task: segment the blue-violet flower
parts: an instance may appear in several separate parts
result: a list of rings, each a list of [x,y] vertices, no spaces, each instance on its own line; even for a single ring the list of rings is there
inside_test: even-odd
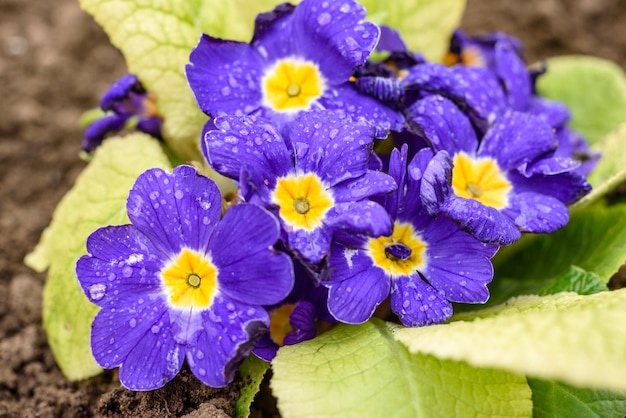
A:
[[[348,229],[369,235],[377,236],[388,232],[392,226],[389,217],[381,206],[367,199],[374,195],[388,193],[396,187],[392,178],[381,172],[368,169],[374,138],[374,129],[371,125],[352,121],[329,111],[303,113],[291,126],[288,138],[283,138],[268,120],[247,116],[223,116],[215,119],[216,130],[208,131],[204,138],[203,149],[207,161],[218,172],[239,182],[241,198],[246,202],[258,204],[274,211],[280,219],[285,235],[287,248],[300,256],[304,263],[319,263],[328,251],[334,230]]]
[[[379,37],[379,28],[371,22],[364,22],[365,8],[353,0],[332,1],[322,0],[304,0],[297,6],[282,4],[272,11],[257,16],[253,38],[250,44],[214,38],[204,34],[190,56],[190,63],[186,68],[187,79],[202,111],[213,117],[224,115],[258,115],[271,119],[281,129],[303,111],[325,109],[342,109],[353,117],[371,121],[379,128],[377,135],[384,138],[386,131],[403,122],[401,114],[385,106],[376,100],[359,92],[349,81],[354,69],[364,63],[376,45]]]
[[[269,316],[262,306],[277,303],[290,293],[293,283],[293,266],[288,256],[272,249],[280,233],[279,222],[262,208],[246,204],[236,205],[228,209],[220,221],[222,204],[219,190],[213,181],[200,175],[190,166],[178,166],[171,175],[159,169],[148,170],[138,178],[128,197],[127,208],[131,224],[98,229],[87,239],[88,254],[80,258],[76,267],[78,279],[89,300],[101,307],[92,324],[91,342],[94,358],[104,368],[120,367],[119,376],[123,385],[132,390],[149,390],[161,387],[178,373],[185,359],[193,373],[205,384],[215,387],[224,386],[232,380],[239,363],[250,351],[269,326]]]
[[[465,232],[457,224],[442,216],[432,218],[423,208],[419,197],[422,175],[434,153],[429,149],[422,149],[406,167],[407,145],[400,151],[393,149],[390,161],[390,173],[399,185],[398,189],[382,201],[394,221],[393,233],[375,237],[366,237],[344,233],[338,234],[333,244],[329,261],[329,275],[321,283],[329,288],[328,303],[329,311],[337,320],[348,323],[362,323],[369,319],[378,305],[390,296],[391,308],[405,326],[420,326],[444,322],[452,315],[452,306],[450,302],[473,303],[483,303],[490,297],[486,285],[493,279],[493,269],[490,259],[498,249],[497,245],[484,244]]]

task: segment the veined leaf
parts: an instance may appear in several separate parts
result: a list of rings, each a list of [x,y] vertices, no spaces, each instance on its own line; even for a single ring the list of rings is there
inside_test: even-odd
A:
[[[604,390],[594,390],[577,388],[558,382],[529,379],[529,384],[533,393],[533,418],[567,418],[574,417],[619,418],[626,416],[626,393],[616,393]]]
[[[525,379],[517,375],[496,370],[473,368],[462,362],[441,360],[429,355],[411,355],[404,346],[396,342],[393,337],[394,327],[379,320],[372,320],[362,325],[341,325],[315,339],[297,345],[282,347],[272,364],[274,374],[271,385],[274,394],[278,399],[279,410],[284,418],[301,417],[475,417],[480,416],[531,417],[530,392]]]
[[[476,367],[488,367],[548,380],[558,380],[578,387],[626,392],[626,330],[623,325],[623,319],[626,315],[626,289],[609,292],[603,292],[587,296],[565,293],[545,297],[533,296],[518,297],[501,306],[471,313],[458,315],[455,322],[427,327],[397,330],[394,335],[396,339],[406,345],[412,353],[429,354],[439,358],[466,362]]]
[[[159,143],[149,136],[138,133],[122,138],[109,138],[97,150],[92,161],[78,177],[74,186],[65,196],[55,210],[51,224],[43,233],[40,242],[32,253],[26,257],[26,264],[40,272],[49,267],[48,276],[43,295],[43,319],[50,347],[60,368],[69,380],[78,380],[98,374],[101,370],[91,355],[90,336],[91,324],[98,308],[89,302],[83,293],[75,274],[75,263],[80,256],[86,253],[86,238],[98,227],[127,223],[126,202],[128,193],[138,175],[146,169],[154,167],[170,169],[169,163]]]

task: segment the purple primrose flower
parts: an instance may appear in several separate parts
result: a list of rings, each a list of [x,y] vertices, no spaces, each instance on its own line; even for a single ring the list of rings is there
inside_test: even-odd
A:
[[[144,89],[136,76],[132,74],[127,74],[115,82],[103,96],[100,105],[101,109],[108,113],[103,117],[96,120],[87,126],[83,138],[83,150],[90,152],[96,149],[102,142],[107,134],[120,131],[124,128],[130,127],[135,128],[162,141],[161,129],[162,119],[157,110],[155,97]]]
[[[518,240],[523,232],[553,232],[566,224],[569,218],[566,203],[587,193],[590,189],[584,178],[569,175],[576,165],[553,157],[557,142],[549,125],[531,114],[511,111],[499,116],[485,135],[479,140],[467,117],[450,101],[439,96],[429,96],[415,103],[408,111],[413,122],[418,125],[433,148],[436,154],[424,173],[421,189],[421,195],[426,209],[431,215],[444,214],[465,228],[478,239],[484,242],[506,245]]]
[[[186,69],[187,79],[202,111],[213,117],[224,115],[259,115],[272,120],[281,129],[303,111],[325,109],[341,109],[355,118],[359,118],[376,123],[378,137],[384,137],[387,131],[403,123],[401,114],[385,106],[376,100],[359,92],[349,81],[354,69],[364,63],[378,42],[380,29],[372,23],[363,21],[366,10],[354,0],[331,1],[321,0],[304,0],[297,6],[282,4],[272,11],[257,16],[253,38],[250,44],[214,38],[205,34],[192,52]]]
[[[445,322],[452,314],[451,302],[470,303],[483,303],[490,297],[486,285],[493,279],[493,269],[490,259],[499,248],[495,245],[484,244],[465,232],[453,222],[442,216],[432,218],[423,208],[419,196],[422,177],[433,154],[430,149],[422,149],[406,167],[407,145],[400,151],[393,149],[390,162],[390,173],[398,184],[398,189],[382,201],[394,221],[393,233],[370,237],[340,233],[333,244],[329,261],[329,277],[322,279],[322,284],[329,288],[328,303],[329,311],[337,320],[348,323],[362,323],[369,319],[378,305],[390,295],[391,308],[405,326],[420,326]]]
[[[138,178],[128,197],[127,208],[131,224],[98,229],[87,239],[88,254],[78,260],[76,270],[79,281],[89,300],[101,307],[92,324],[91,342],[94,358],[104,368],[120,367],[119,376],[123,385],[132,390],[149,390],[161,387],[178,373],[185,359],[195,376],[209,386],[222,387],[231,381],[239,364],[269,327],[269,316],[262,306],[276,304],[289,294],[293,285],[293,266],[288,256],[273,249],[280,232],[279,223],[262,208],[244,203],[227,209],[221,221],[221,198],[217,185],[188,166],[178,166],[171,175],[159,169],[148,170]]]
[[[247,116],[223,116],[215,119],[215,129],[204,134],[203,149],[207,161],[218,172],[233,179],[239,180],[240,194],[244,201],[261,205],[275,212],[281,221],[287,248],[300,256],[303,262],[318,264],[327,253],[334,230],[346,229],[374,236],[386,233],[392,228],[389,217],[381,206],[367,199],[374,195],[388,193],[396,187],[392,178],[382,172],[369,169],[375,131],[371,125],[356,122],[329,111],[303,113],[291,126],[287,138],[283,138],[268,120]]]

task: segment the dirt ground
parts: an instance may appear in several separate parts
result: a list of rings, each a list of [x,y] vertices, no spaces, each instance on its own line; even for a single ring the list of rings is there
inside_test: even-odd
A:
[[[203,387],[192,375],[185,371],[163,389],[147,393],[134,393],[121,388],[113,371],[86,381],[74,383],[66,381],[56,366],[46,343],[46,337],[41,325],[41,296],[45,275],[36,273],[22,264],[23,257],[35,246],[55,207],[85,165],[78,157],[81,134],[76,122],[83,111],[97,106],[101,95],[111,83],[125,72],[124,62],[118,51],[109,44],[106,35],[79,7],[78,0],[0,0],[0,194],[0,354],[0,417],[207,417],[232,415],[237,385],[218,391]],[[626,0],[536,0],[521,2],[501,0],[469,0],[463,27],[471,33],[499,30],[518,36],[525,44],[528,62],[560,54],[583,53],[611,59],[626,67]]]

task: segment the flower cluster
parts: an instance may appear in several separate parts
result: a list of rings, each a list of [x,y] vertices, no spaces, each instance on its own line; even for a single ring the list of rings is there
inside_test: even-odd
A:
[[[533,87],[539,73],[528,70],[521,59],[519,42],[501,33],[477,40],[455,32],[446,64],[432,63],[406,48],[396,32],[364,21],[365,9],[355,1],[304,0],[297,6],[285,4],[258,16],[250,44],[203,35],[190,56],[185,75],[201,109],[210,117],[202,132],[201,147],[208,165],[238,185],[238,200],[222,214],[221,194],[213,182],[188,165],[178,166],[171,175],[155,168],[140,175],[127,200],[130,225],[106,227],[93,233],[86,244],[89,254],[78,260],[77,275],[87,297],[101,308],[92,327],[92,349],[98,363],[107,368],[120,367],[120,379],[129,389],[146,390],[162,386],[180,370],[184,359],[198,379],[213,387],[230,383],[239,362],[251,352],[270,361],[280,346],[312,339],[320,322],[364,323],[388,299],[392,312],[405,327],[444,323],[453,313],[452,303],[485,303],[493,273],[491,259],[501,246],[513,243],[524,233],[549,233],[568,222],[568,206],[591,189],[585,178],[596,158],[567,123],[570,116],[563,105],[540,98]],[[386,155],[373,150],[385,137],[397,147]],[[388,55],[381,61],[368,60],[375,47]]]

